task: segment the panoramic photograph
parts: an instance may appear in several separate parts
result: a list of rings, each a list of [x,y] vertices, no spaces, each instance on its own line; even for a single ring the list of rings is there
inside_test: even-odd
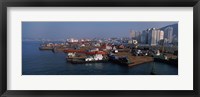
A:
[[[136,21],[138,22],[130,21],[132,22],[104,21],[97,21],[87,22],[83,21],[79,22],[51,22],[53,21],[45,22],[41,22],[23,21],[22,24],[22,75],[178,75],[178,21],[169,21],[143,22]]]

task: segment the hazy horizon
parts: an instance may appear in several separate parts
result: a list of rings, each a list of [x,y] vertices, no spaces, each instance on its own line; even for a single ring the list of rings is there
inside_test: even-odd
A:
[[[102,38],[121,37],[130,37],[130,30],[138,31],[142,31],[149,28],[161,28],[170,25],[178,23],[179,22],[176,21],[172,22],[22,22],[22,40],[36,40],[40,39],[59,40],[64,40],[68,38],[78,38],[76,39],[85,38]]]

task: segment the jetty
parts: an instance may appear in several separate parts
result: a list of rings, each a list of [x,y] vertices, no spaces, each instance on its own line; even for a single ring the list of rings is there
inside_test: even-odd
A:
[[[129,59],[129,64],[126,65],[130,67],[137,65],[145,63],[152,62],[154,61],[153,57],[149,56],[134,56],[129,52],[120,52],[115,55],[121,57],[123,57],[121,56],[127,57],[128,61]]]
[[[151,57],[147,56],[133,56],[132,55],[131,60],[134,62],[128,65],[129,67],[141,64],[146,63],[153,62],[155,60]]]

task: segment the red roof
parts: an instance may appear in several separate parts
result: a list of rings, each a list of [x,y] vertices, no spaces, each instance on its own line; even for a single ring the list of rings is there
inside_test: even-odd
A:
[[[85,51],[84,50],[80,50],[68,49],[69,50],[64,50],[65,53],[75,53],[73,52],[80,53],[85,53]]]
[[[100,54],[104,55],[107,54],[107,53],[103,51],[99,51],[87,52],[83,50],[78,50],[70,49],[68,50],[64,50],[65,53],[75,53],[73,52],[80,53],[84,53],[89,55]]]
[[[87,52],[85,53],[89,55],[100,54],[105,55],[106,53],[107,52],[99,51],[95,51],[93,52]]]

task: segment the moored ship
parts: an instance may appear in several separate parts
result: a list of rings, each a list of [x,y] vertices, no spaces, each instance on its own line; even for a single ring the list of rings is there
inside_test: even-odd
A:
[[[39,50],[53,50],[55,48],[51,47],[45,46],[41,46],[40,45]]]
[[[53,50],[54,48],[53,43],[49,43],[47,44],[41,44],[39,48],[39,50]]]

